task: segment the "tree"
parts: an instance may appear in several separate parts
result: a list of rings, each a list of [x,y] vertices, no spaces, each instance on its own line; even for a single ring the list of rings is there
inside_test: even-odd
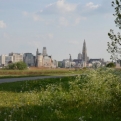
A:
[[[16,63],[12,63],[7,65],[9,66],[6,68],[11,69],[13,69],[11,70],[17,69]]]
[[[111,40],[111,42],[108,42],[108,49],[107,50],[111,55],[110,59],[113,61],[114,59],[115,61],[121,58],[121,47],[120,49],[121,41],[121,35],[118,31],[117,35],[113,33],[115,32],[111,29],[109,33],[108,34],[108,35]],[[116,17],[115,22],[116,26],[120,28],[118,29],[121,29],[121,0],[114,0],[116,1],[112,1],[112,6],[113,6],[115,10],[115,14],[112,14]]]
[[[22,62],[18,62],[16,63],[12,63],[8,65],[8,69],[12,69],[13,71],[13,69],[22,70],[27,69],[27,67],[26,63]]]
[[[27,69],[27,67],[26,63],[22,62],[17,62],[16,65],[18,70],[22,70]]]

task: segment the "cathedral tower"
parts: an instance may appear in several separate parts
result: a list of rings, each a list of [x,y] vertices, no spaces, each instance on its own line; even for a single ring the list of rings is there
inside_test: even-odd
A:
[[[82,53],[82,58],[83,62],[86,62],[87,64],[87,51],[86,44],[85,40],[84,40]]]

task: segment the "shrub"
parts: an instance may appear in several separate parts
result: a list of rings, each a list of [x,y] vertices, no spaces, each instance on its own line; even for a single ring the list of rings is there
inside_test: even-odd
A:
[[[83,70],[82,74],[75,77],[69,77],[50,79],[46,79],[42,81],[38,80],[21,82],[8,83],[0,84],[0,117],[0,121],[16,121],[14,120],[21,121],[121,121],[121,78],[120,71],[116,71],[115,69],[105,68],[99,68],[97,69]]]
[[[86,70],[88,68],[84,67],[82,69]]]
[[[8,69],[12,69],[13,71],[13,69],[22,70],[27,69],[27,67],[26,63],[22,62],[15,62],[17,63],[13,63],[8,65]]]
[[[110,63],[109,63],[105,66],[107,67],[111,67],[112,68],[117,66],[112,62]]]

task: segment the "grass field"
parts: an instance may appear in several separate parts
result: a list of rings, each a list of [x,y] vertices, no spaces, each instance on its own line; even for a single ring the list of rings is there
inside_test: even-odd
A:
[[[0,70],[0,78],[9,78],[18,77],[22,77],[37,76],[52,75],[63,75],[74,74],[78,74],[82,72],[82,70],[79,70],[75,71],[75,69],[43,69],[31,68],[27,70],[3,70],[5,69]]]
[[[83,72],[81,76],[71,77],[66,77],[58,79],[49,79],[30,81],[20,82],[8,83],[0,84],[0,121],[121,121],[121,79],[119,71],[112,70],[108,69],[100,69],[96,70],[87,70]]]

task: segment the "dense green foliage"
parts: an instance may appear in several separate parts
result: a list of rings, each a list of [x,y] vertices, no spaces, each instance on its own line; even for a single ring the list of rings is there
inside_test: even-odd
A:
[[[15,62],[17,63],[13,63],[9,64],[7,68],[9,69],[16,70],[14,69],[18,70],[22,70],[27,69],[27,67],[26,63],[22,62]]]
[[[120,45],[121,47],[121,34],[118,32],[117,36],[112,29],[111,29],[109,33],[108,34],[108,35],[111,40],[111,42],[108,42],[108,47],[107,51],[111,54],[111,58],[110,59],[114,60],[121,59],[120,56],[121,50]],[[115,16],[115,19],[116,17],[115,22],[116,26],[120,28],[118,29],[121,29],[121,0],[114,0],[112,3],[113,8],[114,6],[115,12],[113,15]]]
[[[57,79],[50,79],[30,81],[0,84],[0,121],[11,121],[9,120],[16,121],[14,120],[21,121],[121,121],[121,84],[121,80],[120,71],[116,71],[112,69],[108,69],[104,69],[92,70],[88,70],[84,71],[84,73],[75,77],[68,77]]]
[[[106,66],[106,67],[110,67],[113,68],[117,66],[112,62],[110,64],[109,62]]]

